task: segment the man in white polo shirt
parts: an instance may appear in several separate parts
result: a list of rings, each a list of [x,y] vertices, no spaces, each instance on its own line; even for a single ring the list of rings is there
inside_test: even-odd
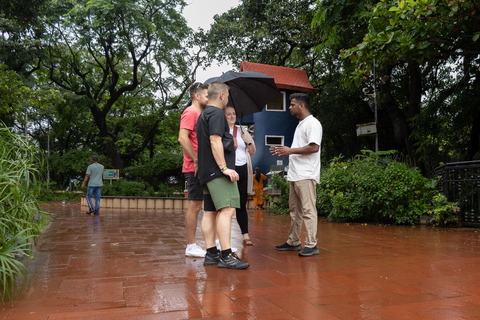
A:
[[[299,251],[300,256],[305,257],[319,254],[316,237],[317,232],[316,185],[319,181],[320,175],[320,159],[321,143],[323,130],[319,121],[311,114],[309,109],[310,103],[308,94],[296,93],[290,96],[291,103],[289,108],[291,115],[297,117],[300,121],[295,131],[293,141],[291,148],[284,146],[270,148],[270,152],[274,155],[283,156],[289,156],[289,167],[287,175],[287,179],[290,183],[289,203],[291,220],[291,225],[288,236],[288,240],[284,244],[276,246],[276,250],[281,251]],[[305,223],[306,229],[306,234],[305,245],[302,251],[300,235],[302,223]]]

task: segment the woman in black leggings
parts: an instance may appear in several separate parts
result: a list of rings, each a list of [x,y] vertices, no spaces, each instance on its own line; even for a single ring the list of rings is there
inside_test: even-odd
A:
[[[249,236],[248,225],[248,218],[246,206],[248,193],[253,191],[253,186],[252,175],[253,177],[252,167],[249,156],[255,154],[255,145],[253,139],[248,132],[239,126],[235,126],[236,118],[235,108],[227,106],[225,112],[230,129],[230,133],[234,136],[234,140],[236,147],[236,158],[235,169],[239,175],[238,186],[240,197],[240,208],[236,210],[236,217],[243,236],[243,245],[254,245]]]

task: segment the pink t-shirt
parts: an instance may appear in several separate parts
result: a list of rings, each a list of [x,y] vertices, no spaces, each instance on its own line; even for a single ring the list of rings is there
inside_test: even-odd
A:
[[[196,109],[189,105],[182,114],[180,122],[180,129],[185,129],[190,130],[189,139],[196,154],[198,154],[198,143],[197,138],[196,127],[197,121],[200,115],[200,113]],[[193,160],[183,151],[184,158],[182,172],[195,172],[194,164]]]

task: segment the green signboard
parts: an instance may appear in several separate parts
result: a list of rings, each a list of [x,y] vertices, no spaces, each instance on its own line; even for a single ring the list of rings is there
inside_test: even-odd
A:
[[[107,179],[114,180],[119,179],[119,170],[117,169],[105,169],[103,175],[103,179]]]

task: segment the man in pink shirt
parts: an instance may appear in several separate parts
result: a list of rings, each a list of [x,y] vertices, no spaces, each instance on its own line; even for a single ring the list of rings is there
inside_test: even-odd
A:
[[[192,102],[191,106],[187,107],[182,114],[180,124],[179,136],[178,140],[182,147],[184,158],[182,171],[185,175],[187,184],[188,198],[188,207],[185,220],[187,237],[187,247],[185,253],[186,256],[195,257],[205,257],[206,251],[196,244],[195,239],[197,225],[198,215],[202,208],[203,198],[203,188],[200,184],[198,177],[197,178],[198,166],[197,152],[198,146],[196,128],[197,121],[201,113],[207,105],[208,99],[208,85],[197,82],[190,86],[189,90]]]

